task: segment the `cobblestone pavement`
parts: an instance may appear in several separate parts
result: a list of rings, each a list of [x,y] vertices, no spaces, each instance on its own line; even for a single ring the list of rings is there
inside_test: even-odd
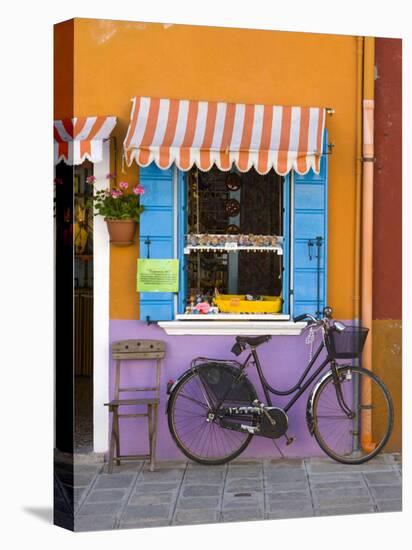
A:
[[[106,465],[79,464],[75,466],[74,508],[75,512],[74,531],[80,531],[222,522],[397,511],[402,511],[401,458],[399,454],[384,454],[362,465],[348,466],[337,463],[327,458],[235,460],[228,465],[211,467],[184,462],[167,462],[159,463],[155,472],[150,472],[146,462],[115,466],[113,474],[108,474]]]

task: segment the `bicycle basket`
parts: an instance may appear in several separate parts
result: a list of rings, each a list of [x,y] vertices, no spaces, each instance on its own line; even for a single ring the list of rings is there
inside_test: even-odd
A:
[[[331,329],[328,334],[329,342],[329,352],[332,358],[337,359],[344,359],[357,358],[361,355],[367,336],[369,329],[363,327],[351,326],[346,326],[345,330],[341,332]]]

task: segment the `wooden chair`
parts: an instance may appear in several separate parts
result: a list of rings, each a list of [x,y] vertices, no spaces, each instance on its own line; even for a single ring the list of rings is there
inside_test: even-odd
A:
[[[114,397],[109,403],[105,403],[112,415],[112,425],[109,449],[109,457],[108,472],[112,473],[114,460],[119,466],[122,460],[129,460],[150,459],[150,471],[154,471],[158,415],[158,409],[160,398],[160,382],[161,362],[165,354],[165,342],[156,340],[125,340],[112,343],[112,357],[116,362],[115,373]],[[140,417],[148,417],[149,453],[145,455],[121,455],[120,446],[120,439],[119,418],[137,418]],[[129,361],[149,360],[156,359],[155,385],[149,387],[121,385],[121,372]],[[146,412],[129,414],[119,414],[119,407],[125,406],[146,406]],[[120,394],[126,392],[144,392],[150,396],[131,398],[122,398]],[[129,368],[137,368],[137,364],[132,366],[129,363]]]

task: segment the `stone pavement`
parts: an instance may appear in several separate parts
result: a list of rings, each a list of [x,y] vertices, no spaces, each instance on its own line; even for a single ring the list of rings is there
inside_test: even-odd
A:
[[[399,454],[384,454],[362,465],[348,466],[337,463],[328,458],[236,460],[225,466],[204,466],[189,462],[159,462],[156,472],[150,472],[146,462],[130,463],[115,467],[112,474],[106,474],[107,464],[80,464],[75,466],[74,508],[75,512],[75,531],[81,531],[223,522],[397,511],[402,510],[401,495],[402,490],[401,458]]]

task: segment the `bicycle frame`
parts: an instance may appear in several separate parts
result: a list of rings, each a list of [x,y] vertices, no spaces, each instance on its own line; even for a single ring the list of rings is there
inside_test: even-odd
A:
[[[256,349],[254,347],[241,367],[241,372],[243,373],[252,358],[256,367],[258,374],[267,402],[269,406],[272,406],[272,402],[270,394],[281,396],[286,396],[295,393],[295,394],[283,409],[286,413],[290,409],[306,390],[325,368],[329,364],[331,364],[333,373],[337,376],[336,371],[336,362],[330,358],[329,353],[321,364],[311,375],[305,382],[305,380],[320,354],[325,347],[324,341],[322,341],[297,383],[290,389],[281,391],[274,388],[270,385],[264,375],[260,361]]]

